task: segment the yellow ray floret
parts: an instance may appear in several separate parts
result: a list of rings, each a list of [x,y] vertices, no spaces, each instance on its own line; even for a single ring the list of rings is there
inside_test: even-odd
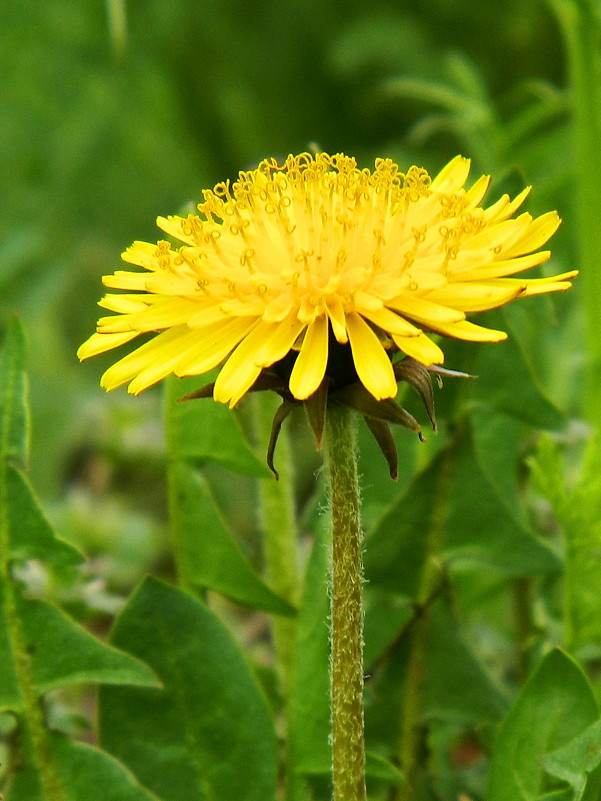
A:
[[[102,353],[148,333],[155,336],[108,368],[101,381],[106,390],[126,383],[135,395],[169,375],[200,375],[222,364],[213,392],[216,400],[233,406],[245,395],[264,369],[275,368],[286,358],[289,392],[300,401],[317,391],[325,376],[337,375],[333,362],[347,347],[358,379],[377,400],[394,397],[397,390],[391,357],[398,350],[427,366],[442,363],[445,355],[431,334],[478,342],[499,342],[507,334],[476,325],[465,316],[502,306],[516,298],[568,289],[576,271],[543,278],[523,278],[523,272],[548,260],[550,252],[541,249],[561,224],[555,211],[535,218],[524,212],[514,216],[529,194],[529,187],[512,200],[506,194],[486,208],[482,204],[491,179],[484,175],[466,189],[470,161],[458,155],[433,178],[422,168],[411,167],[403,174],[391,159],[376,159],[374,170],[359,169],[352,157],[322,154],[289,156],[282,165],[270,159],[205,193],[197,215],[158,217],[159,228],[182,244],[175,246],[164,240],[154,244],[136,241],[123,255],[123,260],[139,270],[119,270],[103,279],[106,287],[123,292],[106,295],[99,305],[114,313],[100,318],[96,332],[77,351],[81,359]]]

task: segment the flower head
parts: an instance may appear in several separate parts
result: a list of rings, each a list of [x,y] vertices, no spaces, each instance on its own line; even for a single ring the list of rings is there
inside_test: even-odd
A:
[[[528,212],[514,216],[530,191],[526,189],[512,200],[506,194],[486,208],[481,205],[490,181],[485,175],[466,190],[469,160],[457,156],[433,179],[421,168],[411,167],[404,175],[390,159],[376,159],[374,171],[357,168],[354,158],[323,153],[289,156],[282,165],[269,158],[253,170],[240,173],[236,183],[222,183],[205,192],[199,215],[159,217],[158,226],[180,244],[135,242],[121,258],[143,270],[117,272],[102,279],[107,287],[126,292],[106,295],[99,304],[115,314],[99,319],[97,330],[77,351],[82,360],[151,333],[157,334],[109,368],[100,381],[107,391],[126,383],[135,395],[169,375],[201,375],[222,364],[212,391],[216,400],[233,406],[267,373],[275,374],[291,400],[303,401],[314,395],[327,377],[334,389],[358,382],[376,402],[396,396],[398,375],[391,359],[398,351],[426,367],[443,364],[443,352],[431,334],[483,342],[500,342],[507,334],[469,322],[466,316],[504,305],[515,298],[568,289],[575,271],[547,278],[523,278],[521,273],[546,261],[551,252],[541,249],[561,223],[556,211],[533,218]]]

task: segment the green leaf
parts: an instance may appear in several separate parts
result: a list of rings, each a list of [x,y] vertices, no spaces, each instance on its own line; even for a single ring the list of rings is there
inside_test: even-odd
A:
[[[466,642],[463,633],[447,599],[442,597],[434,606],[429,624],[427,648],[425,662],[428,666],[424,680],[424,716],[429,719],[457,720],[480,723],[498,721],[508,708],[508,702]]]
[[[54,763],[63,793],[60,797],[65,801],[159,801],[155,795],[144,789],[130,772],[109,755],[99,749],[54,733],[48,733],[49,756]],[[26,765],[20,766],[12,777],[4,801],[48,801],[41,788],[36,767],[29,761]]]
[[[536,801],[574,801],[574,794],[572,790],[568,789],[553,791],[549,793],[545,793],[544,795],[537,797]]]
[[[26,350],[24,334],[19,319],[13,316],[8,325],[0,356],[0,457],[8,459],[20,468],[25,468],[27,463],[28,439],[28,414],[26,404],[26,379],[25,370]]]
[[[562,651],[555,649],[544,658],[523,688],[497,733],[490,767],[488,801],[535,801],[541,792],[542,772],[540,760],[543,755],[567,744],[598,719],[597,705],[591,688],[586,678],[576,663]]]
[[[80,564],[84,559],[83,555],[73,546],[57,536],[48,522],[36,500],[26,476],[20,471],[7,464],[5,476],[6,480],[8,531],[11,559],[19,560],[38,559],[45,563],[56,562],[65,565]]]
[[[65,685],[84,682],[149,686],[158,687],[159,683],[149,668],[139,660],[102,642],[67,617],[58,609],[43,601],[18,597],[18,608],[23,634],[24,646],[31,655],[34,684],[40,693]]]
[[[367,750],[366,753],[366,774],[368,779],[372,778],[383,781],[394,786],[403,786],[405,782],[404,776],[398,768],[389,761],[380,755]]]
[[[386,650],[392,646],[413,618],[415,613],[415,607],[407,598],[388,592],[383,592],[367,584],[364,593],[365,617],[365,639],[364,656],[366,671],[369,671],[370,667]]]
[[[451,565],[463,563],[479,563],[496,572],[514,576],[543,574],[558,571],[560,563],[553,551],[524,525],[519,515],[479,465],[469,433],[449,444],[413,482],[385,513],[368,536],[365,557],[366,576],[374,586],[413,598],[417,593],[421,568],[425,557],[426,533],[432,525],[438,525],[441,518],[445,523],[445,541],[443,545],[443,561]]]
[[[543,769],[551,775],[566,781],[575,789],[576,793],[575,801],[582,799],[586,790],[591,799],[598,799],[601,782],[601,775],[598,769],[601,764],[601,721],[598,720],[586,729],[578,736],[564,746],[542,757],[540,763]]]
[[[181,461],[169,465],[169,474],[171,502],[171,524],[187,581],[199,588],[214,590],[241,604],[275,614],[291,616],[295,614],[295,609],[272,591],[257,575],[239,548],[221,515],[215,503],[207,483],[193,466]]]
[[[146,686],[159,686],[156,678],[144,664],[97,639],[54,607],[44,601],[24,598],[15,590],[16,618],[12,622],[13,628],[19,630],[19,643],[22,649],[21,653],[15,653],[8,634],[9,629],[5,600],[6,590],[0,586],[0,645],[2,652],[0,663],[0,709],[22,710],[23,700],[20,694],[15,663],[26,654],[30,660],[31,679],[36,692],[40,695],[54,688],[76,683],[92,682],[134,684]]]
[[[152,668],[163,684],[163,689],[121,688],[100,688],[99,725],[102,745],[129,767],[142,783],[160,797],[170,801],[209,800],[264,801],[275,797],[278,759],[276,737],[268,706],[233,637],[211,611],[191,596],[156,579],[150,577],[136,591],[117,619],[111,639],[114,644],[142,660]]]
[[[510,334],[507,340],[493,347],[486,347],[484,356],[481,349],[476,369],[478,378],[472,385],[472,396],[474,400],[536,427],[551,430],[559,430],[565,427],[565,417],[544,393],[529,357],[520,340],[519,331],[514,329],[510,317],[501,310],[487,315],[487,324],[506,330]]]
[[[264,462],[258,458],[246,439],[234,412],[223,405],[215,402],[211,399],[201,399],[178,403],[177,399],[208,382],[205,378],[178,379],[171,376],[166,382],[165,406],[169,458],[177,460],[189,460],[201,465],[210,462],[219,464],[228,469],[242,474],[259,477],[270,477],[271,473]]]

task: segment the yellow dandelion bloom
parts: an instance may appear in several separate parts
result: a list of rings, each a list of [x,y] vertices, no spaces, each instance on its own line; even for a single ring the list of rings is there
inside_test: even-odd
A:
[[[81,360],[109,350],[150,332],[157,334],[108,369],[100,381],[107,391],[126,383],[135,395],[171,374],[182,376],[201,375],[222,364],[214,389],[215,400],[235,406],[265,370],[285,367],[290,396],[302,402],[316,392],[326,375],[336,384],[337,360],[348,362],[355,376],[377,401],[394,397],[398,389],[391,358],[398,351],[427,366],[443,363],[443,351],[431,334],[479,342],[497,342],[507,337],[505,332],[475,325],[466,316],[504,305],[515,298],[568,289],[576,271],[546,278],[527,279],[521,273],[546,261],[551,252],[541,249],[561,223],[556,211],[534,218],[528,213],[516,214],[529,192],[528,188],[512,200],[506,194],[487,208],[481,205],[491,179],[484,175],[466,190],[470,160],[457,156],[432,179],[425,170],[414,166],[403,174],[391,159],[376,159],[374,171],[358,168],[353,157],[322,154],[289,156],[282,166],[270,158],[253,170],[241,172],[235,183],[224,182],[205,192],[199,215],[158,217],[159,228],[181,244],[135,242],[121,257],[142,270],[122,270],[103,278],[105,286],[125,292],[107,294],[99,304],[115,314],[100,318],[97,330],[77,351]]]

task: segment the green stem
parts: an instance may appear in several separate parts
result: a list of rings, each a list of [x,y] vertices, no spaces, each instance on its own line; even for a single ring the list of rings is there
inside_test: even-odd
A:
[[[601,425],[601,339],[598,332],[598,317],[601,306],[601,241],[598,216],[601,205],[601,152],[598,145],[601,140],[601,54],[599,46],[599,22],[594,3],[590,0],[548,0],[559,21],[565,44],[572,95],[576,172],[575,191],[579,242],[581,251],[579,259],[586,321],[586,346],[588,361],[585,383],[585,412],[592,423]]]
[[[332,561],[330,583],[331,613],[331,698],[334,801],[362,801],[366,798],[363,693],[364,686],[363,665],[362,540],[359,487],[356,450],[356,426],[352,411],[332,405],[328,409],[326,421],[327,466],[329,477],[329,495],[332,525]]]

